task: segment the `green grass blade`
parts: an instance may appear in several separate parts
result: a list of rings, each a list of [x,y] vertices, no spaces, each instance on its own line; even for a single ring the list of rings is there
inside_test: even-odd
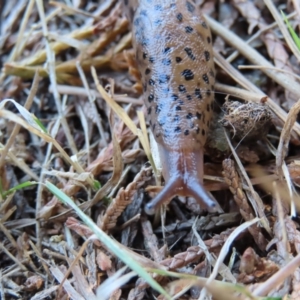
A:
[[[46,127],[45,127],[39,119],[34,116],[33,120],[34,120],[39,127],[44,133],[48,134]]]
[[[12,193],[15,191],[28,187],[30,187],[30,186],[38,184],[38,182],[32,181],[29,181],[22,183],[10,189],[5,192],[2,192],[3,198]]]
[[[145,269],[132,258],[128,254],[127,252],[122,249],[104,232],[82,211],[80,209],[70,198],[50,182],[46,182],[46,187],[59,199],[65,204],[71,207],[77,214],[81,219],[93,232],[104,245],[115,255],[134,271],[142,278],[154,289],[166,297],[166,299],[172,299],[167,293],[151,276]]]
[[[283,11],[281,9],[281,13],[284,20],[294,41],[298,49],[299,51],[300,49],[300,40],[298,36],[292,27],[289,21]]]

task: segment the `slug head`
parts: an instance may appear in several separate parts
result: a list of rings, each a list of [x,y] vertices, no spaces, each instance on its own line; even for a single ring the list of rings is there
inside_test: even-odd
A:
[[[203,150],[195,151],[186,153],[182,151],[172,151],[168,150],[161,146],[159,150],[162,163],[163,175],[166,183],[162,191],[146,205],[145,210],[147,214],[153,214],[158,207],[172,198],[178,196],[192,197],[203,207],[207,208],[209,212],[216,212],[221,210],[219,205],[206,191],[203,185]]]

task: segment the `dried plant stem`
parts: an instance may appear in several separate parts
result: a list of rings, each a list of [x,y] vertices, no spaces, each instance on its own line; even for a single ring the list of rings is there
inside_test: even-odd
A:
[[[224,40],[235,48],[250,61],[254,64],[260,66],[271,67],[269,68],[264,68],[263,70],[265,74],[289,91],[296,95],[300,98],[300,85],[294,80],[290,78],[292,77],[285,74],[276,72],[271,69],[275,67],[260,54],[256,50],[252,48],[245,42],[236,35],[227,29],[216,21],[207,16],[206,17],[212,30],[222,37]],[[237,70],[224,59],[219,53],[215,51],[215,59],[217,64],[222,68],[235,80],[245,88],[253,91],[258,93],[262,95],[262,97],[266,96],[262,91],[249,81]],[[287,117],[287,113],[276,103],[270,99],[268,102],[268,104],[275,114],[285,123]],[[293,128],[297,133],[300,137],[300,125],[297,123],[295,123]]]
[[[296,270],[300,265],[300,254],[299,254],[287,264],[284,266],[276,273],[266,281],[259,286],[259,287],[254,290],[253,295],[254,296],[264,296],[266,295],[273,289],[277,286],[284,282],[284,280]]]
[[[293,53],[296,57],[299,62],[300,60],[300,53],[287,28],[282,17],[279,13],[277,9],[274,5],[273,1],[268,0],[264,0],[265,5],[269,8],[270,12],[274,18],[280,29],[289,47]],[[297,94],[298,96],[300,95],[298,94]]]
[[[209,24],[213,32],[217,32],[219,36],[220,36],[229,44],[236,49],[244,56],[255,65],[269,67],[271,68],[267,68],[261,69],[265,74],[287,90],[298,96],[300,99],[300,84],[294,80],[282,73],[275,72],[275,71],[271,69],[275,67],[267,60],[257,51],[251,47],[244,41],[231,31],[230,32],[227,28],[208,16],[206,16]]]
[[[300,98],[292,107],[289,112],[287,116],[287,118],[283,128],[281,132],[280,139],[277,151],[276,158],[276,163],[277,173],[280,174],[281,172],[280,170],[288,150],[288,147],[291,135],[291,131],[297,119],[298,114],[300,110]]]
[[[269,234],[271,234],[271,230],[270,227],[269,222],[264,212],[263,208],[264,208],[262,200],[259,196],[254,189],[252,184],[241,161],[231,143],[227,133],[224,131],[228,144],[230,147],[233,155],[241,173],[242,174],[244,179],[247,183],[251,193],[251,198],[249,198],[249,199],[256,214],[261,218],[261,222]]]
[[[21,127],[21,125],[17,124],[16,124],[5,146],[2,150],[1,152],[0,163],[0,170],[2,168],[7,154],[14,141],[17,134],[18,134]],[[30,93],[27,98],[25,103],[24,106],[27,110],[29,110],[32,104],[38,88],[38,84],[40,80],[38,73],[36,73],[34,78],[30,92]]]
[[[249,38],[249,39],[245,42],[249,44],[253,41],[260,37],[260,35],[267,31],[274,28],[278,26],[278,24],[277,22],[273,22],[273,23],[267,26],[262,29],[259,30]],[[229,62],[232,62],[239,54],[239,52],[238,51],[234,51],[226,60]],[[293,12],[286,16],[288,20],[292,19],[293,18],[297,15],[297,12]],[[296,0],[295,2],[297,2]]]
[[[233,160],[229,159],[225,159],[223,162],[223,173],[225,180],[228,185],[231,192],[236,203],[240,209],[240,212],[244,219],[247,221],[254,219],[253,212],[242,189],[242,184],[237,172],[235,168]],[[267,242],[257,224],[255,224],[248,228],[248,229],[257,244],[262,251],[265,251]]]
[[[124,210],[133,200],[133,196],[138,189],[147,181],[151,178],[151,168],[143,168],[136,176],[133,181],[127,186],[125,190],[122,187],[119,191],[117,195],[113,200],[110,205],[107,209],[105,214],[101,222],[101,227],[103,231],[108,231],[116,226],[117,218],[121,215]]]

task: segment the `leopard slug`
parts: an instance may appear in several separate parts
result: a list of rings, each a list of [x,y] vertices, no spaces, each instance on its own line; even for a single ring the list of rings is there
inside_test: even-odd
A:
[[[143,95],[151,128],[159,149],[159,153],[162,164],[162,173],[166,183],[162,191],[151,201],[146,206],[146,210],[150,213],[164,202],[168,201],[175,196],[191,196],[201,205],[205,206],[211,211],[216,211],[218,204],[208,195],[203,186],[203,153],[213,110],[215,75],[212,46],[212,40],[210,30],[198,7],[192,1],[178,0],[124,0],[125,8],[128,12],[129,18],[133,17],[132,27],[133,37],[133,44],[136,54],[137,65],[140,72],[143,86]]]

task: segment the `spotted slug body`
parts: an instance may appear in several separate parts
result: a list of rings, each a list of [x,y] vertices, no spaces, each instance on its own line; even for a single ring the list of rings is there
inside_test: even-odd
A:
[[[141,75],[144,93],[143,95],[151,128],[159,148],[159,152],[162,163],[164,177],[166,184],[164,188],[147,206],[148,211],[155,209],[159,205],[177,195],[194,197],[201,204],[211,209],[217,207],[216,203],[207,193],[202,185],[203,175],[203,150],[212,115],[212,109],[214,97],[215,71],[214,66],[211,34],[206,22],[199,9],[192,1],[178,0],[149,0],[131,1],[125,0],[124,2],[130,17],[133,17],[132,27],[133,37],[133,43],[136,53],[137,64]]]

